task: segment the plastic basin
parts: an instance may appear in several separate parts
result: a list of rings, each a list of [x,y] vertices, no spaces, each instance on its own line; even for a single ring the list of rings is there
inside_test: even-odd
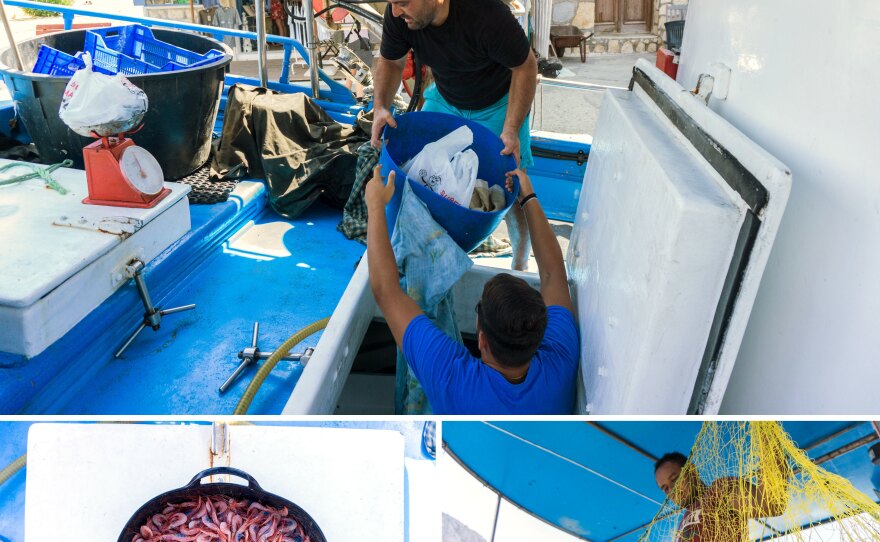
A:
[[[505,173],[516,168],[514,157],[500,155],[503,145],[499,137],[478,123],[448,114],[431,112],[412,112],[395,117],[397,129],[386,126],[383,136],[384,143],[380,157],[383,177],[392,171],[396,173],[395,192],[385,211],[390,235],[394,228],[402,197],[405,175],[399,166],[417,154],[427,144],[437,140],[464,125],[471,129],[474,137],[472,147],[479,159],[478,178],[487,181],[489,185],[505,186]],[[412,190],[426,205],[433,218],[464,251],[469,252],[477,247],[493,232],[515,200],[520,184],[516,181],[513,194],[505,191],[506,204],[503,209],[491,212],[474,211],[456,204],[442,197],[420,183],[407,178]]]

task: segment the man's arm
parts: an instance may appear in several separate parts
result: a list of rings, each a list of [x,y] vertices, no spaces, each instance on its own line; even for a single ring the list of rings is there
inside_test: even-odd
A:
[[[382,131],[387,123],[396,129],[396,123],[391,112],[390,107],[400,83],[406,60],[406,56],[396,60],[389,60],[380,55],[376,59],[376,65],[373,76],[374,94],[373,109],[374,115],[373,119],[371,145],[375,148],[379,148]]]
[[[753,435],[752,447],[757,447],[756,454],[763,459],[757,474],[757,483],[752,483],[751,480],[740,478],[722,478],[713,483],[709,493],[715,493],[712,499],[740,511],[743,517],[750,518],[775,517],[784,513],[788,503],[788,488],[792,470],[786,459],[784,452],[765,431],[759,431]],[[750,422],[754,424],[764,424],[777,422]],[[728,495],[725,499],[722,493]]]
[[[536,197],[525,199],[534,192],[530,179],[527,174],[519,169],[508,173],[508,186],[512,186],[510,178],[514,175],[518,176],[520,181],[520,191],[519,196],[521,201],[525,200],[523,208],[532,242],[533,251],[538,265],[542,296],[546,305],[559,305],[573,311],[564,262],[560,247],[539,202]]]
[[[749,484],[751,493],[749,497],[752,505],[748,511],[749,517],[772,517],[781,515],[786,509],[788,502],[788,486],[792,471],[783,450],[767,431],[761,430],[760,425],[777,424],[777,422],[754,422],[752,447],[758,446],[757,454],[763,459],[759,474],[757,484]]]
[[[505,146],[501,153],[507,155],[513,153],[519,167],[520,155],[519,131],[525,119],[531,108],[535,95],[537,83],[537,62],[535,56],[530,51],[524,63],[510,71],[512,72],[507,109],[504,126],[500,137]]]
[[[388,234],[385,215],[385,207],[394,193],[395,172],[391,171],[387,184],[383,185],[380,164],[374,168],[373,176],[365,190],[365,195],[368,211],[367,249],[370,286],[376,301],[398,345],[402,348],[404,334],[411,321],[422,313],[418,305],[400,289],[398,270]]]

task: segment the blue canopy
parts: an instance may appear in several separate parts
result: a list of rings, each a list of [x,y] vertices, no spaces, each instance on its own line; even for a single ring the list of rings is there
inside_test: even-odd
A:
[[[577,537],[594,542],[635,542],[658,511],[665,497],[655,484],[653,470],[655,459],[670,451],[689,453],[702,422],[444,422],[443,439],[447,451],[480,480],[515,506]],[[877,436],[869,422],[834,421],[830,422],[783,422],[783,427],[814,460],[847,444]],[[850,480],[861,491],[876,498],[870,480],[872,469],[867,453],[868,443],[863,443],[851,450],[823,463],[823,467]],[[778,529],[798,527],[828,518],[804,517],[801,525],[773,526]]]

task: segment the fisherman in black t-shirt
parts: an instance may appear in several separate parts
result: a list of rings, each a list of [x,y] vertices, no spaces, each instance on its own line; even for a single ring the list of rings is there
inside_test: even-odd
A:
[[[535,94],[537,63],[525,34],[508,7],[500,0],[389,0],[385,14],[380,54],[374,65],[374,113],[372,143],[377,149],[385,124],[397,127],[389,108],[400,83],[408,51],[412,49],[421,62],[431,68],[435,84],[425,90],[423,111],[435,111],[457,115],[480,123],[499,135],[504,145],[502,154],[513,155],[522,170],[533,165],[527,118]],[[514,205],[507,216],[509,232],[514,248],[513,269],[527,268],[530,245],[523,213]]]

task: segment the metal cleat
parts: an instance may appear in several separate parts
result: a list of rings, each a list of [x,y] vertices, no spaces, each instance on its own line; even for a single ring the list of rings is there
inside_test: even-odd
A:
[[[138,335],[148,325],[155,331],[160,328],[162,317],[171,314],[194,309],[197,305],[191,304],[169,309],[161,309],[153,305],[145,282],[142,273],[146,265],[140,260],[134,258],[125,269],[126,275],[134,279],[137,289],[145,308],[143,320],[137,329],[114,355],[115,358],[119,358]]]
[[[251,346],[244,349],[238,353],[238,358],[243,360],[233,373],[219,388],[219,393],[223,395],[241,375],[247,367],[259,360],[265,360],[271,357],[275,351],[265,352],[261,351],[257,345],[259,325],[256,321],[253,328],[252,341]],[[281,360],[299,361],[304,367],[314,352],[314,348],[308,347],[303,353],[283,356]]]

